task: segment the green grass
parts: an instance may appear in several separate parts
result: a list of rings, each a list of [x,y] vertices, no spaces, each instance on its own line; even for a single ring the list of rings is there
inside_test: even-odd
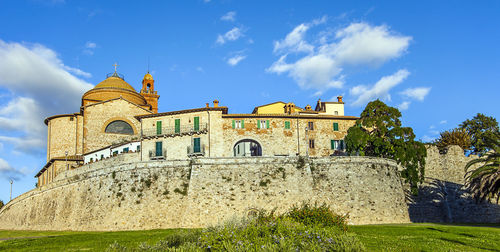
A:
[[[9,251],[102,251],[107,249],[110,245],[116,241],[127,247],[137,247],[140,243],[145,242],[149,244],[153,244],[161,240],[170,235],[183,232],[190,232],[190,230],[174,229],[169,229],[165,230],[129,231],[105,232],[71,232],[41,231],[10,231],[0,230],[0,239],[9,238],[17,238],[10,240],[0,240],[0,251],[6,250]],[[39,238],[21,238],[24,237],[33,237],[35,236],[44,236]]]
[[[433,224],[405,224],[403,225],[371,225],[349,226],[349,232],[356,234],[358,238],[364,245],[368,251],[496,251],[500,251],[500,227],[464,226]],[[141,243],[145,242],[151,245],[172,235],[187,232],[194,232],[191,230],[169,229],[167,230],[130,231],[106,232],[80,232],[32,231],[0,231],[0,239],[9,238],[18,238],[16,239],[0,241],[0,251],[92,251],[103,251],[116,241],[127,248],[136,247]],[[41,237],[39,238],[25,238],[27,237]]]
[[[355,233],[368,251],[500,251],[500,226],[483,227],[479,226],[464,226],[433,224],[401,224],[399,225],[370,225],[350,226],[349,231]]]

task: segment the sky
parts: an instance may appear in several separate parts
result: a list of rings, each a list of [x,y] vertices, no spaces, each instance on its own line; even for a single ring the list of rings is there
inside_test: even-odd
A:
[[[442,131],[449,130],[478,113],[499,118],[500,78],[500,1],[235,1],[227,0],[149,1],[0,0],[0,200],[9,201],[10,183],[13,179],[13,198],[32,189],[36,182],[35,175],[46,163],[47,129],[43,119],[52,115],[78,112],[82,95],[114,71],[113,63],[118,63],[118,70],[136,90],[140,90],[142,79],[149,69],[155,80],[155,88],[160,96],[159,112],[202,107],[216,99],[232,113],[252,113],[253,107],[277,101],[294,102],[298,107],[315,106],[317,100],[334,101],[342,94],[345,105],[345,115],[359,116],[368,102],[377,99],[401,110],[403,125],[412,127],[418,139],[428,142],[437,138]]]

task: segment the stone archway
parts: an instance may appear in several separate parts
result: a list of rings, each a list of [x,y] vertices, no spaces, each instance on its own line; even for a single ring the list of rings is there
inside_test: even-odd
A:
[[[252,139],[244,139],[239,141],[234,145],[233,149],[233,153],[235,157],[246,156],[262,156],[262,148],[260,144],[256,141]]]

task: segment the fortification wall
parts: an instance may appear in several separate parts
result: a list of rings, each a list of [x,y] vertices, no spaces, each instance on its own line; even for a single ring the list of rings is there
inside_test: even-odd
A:
[[[203,227],[232,217],[245,216],[256,209],[262,209],[283,211],[302,201],[325,202],[339,213],[348,213],[350,222],[354,224],[385,223],[400,223],[409,222],[408,211],[396,163],[390,160],[364,157],[340,157],[308,159],[285,157],[261,158],[205,158],[201,159],[137,162],[139,154],[130,153],[85,166],[59,175],[53,183],[30,191],[16,198],[0,210],[0,222],[4,229],[69,230],[118,230]]]
[[[444,222],[467,223],[500,223],[500,205],[495,203],[483,202],[478,204],[464,185],[465,181],[464,177],[465,173],[464,167],[468,162],[477,158],[475,155],[465,156],[463,150],[458,146],[449,146],[446,154],[440,154],[437,146],[426,146],[427,150],[427,154],[425,170],[425,181],[420,187],[418,196],[410,198],[409,207],[409,214],[412,222]]]

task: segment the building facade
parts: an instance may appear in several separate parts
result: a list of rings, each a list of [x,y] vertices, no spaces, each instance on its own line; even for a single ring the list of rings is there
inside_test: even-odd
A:
[[[319,99],[314,110],[309,104],[305,108],[298,107],[293,103],[280,101],[256,107],[251,114],[228,114],[228,107],[220,106],[216,99],[211,107],[207,102],[206,107],[158,113],[158,102],[159,96],[154,89],[154,80],[151,74],[147,73],[142,80],[142,88],[139,93],[116,72],[105,79],[82,96],[82,105],[77,113],[53,116],[46,119],[45,123],[48,127],[47,156],[47,164],[37,173],[38,187],[50,183],[60,172],[71,169],[76,169],[84,163],[95,162],[126,152],[141,152],[139,161],[162,160],[170,160],[207,157],[284,156],[304,155],[318,157],[340,154],[344,148],[343,140],[348,130],[358,118],[344,115],[344,104],[340,95],[336,102],[323,102]]]

